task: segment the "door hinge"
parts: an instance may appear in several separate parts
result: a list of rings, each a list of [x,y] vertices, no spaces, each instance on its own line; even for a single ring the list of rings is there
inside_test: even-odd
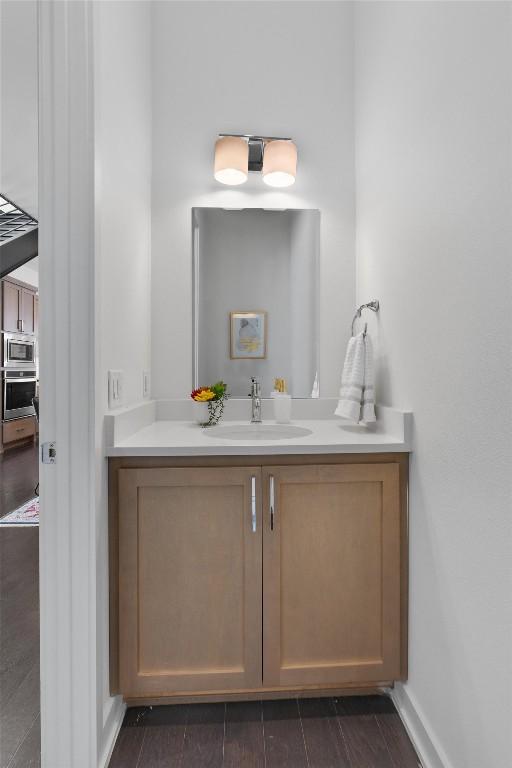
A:
[[[56,463],[56,442],[46,442],[41,445],[41,460],[43,464],[52,464]]]

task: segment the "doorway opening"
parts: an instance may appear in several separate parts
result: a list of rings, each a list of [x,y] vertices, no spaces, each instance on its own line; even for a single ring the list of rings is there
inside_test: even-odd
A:
[[[0,144],[0,765],[4,768],[24,768],[40,765],[40,605],[39,582],[39,343],[39,322],[38,135],[39,117],[38,94],[38,3],[9,3],[1,3],[0,85],[2,120]]]
[[[37,255],[0,279],[1,350],[0,439],[0,629],[0,765],[12,768],[36,764],[40,754],[39,613],[39,473],[38,448],[39,378],[38,327],[39,309],[39,264]],[[0,206],[5,199],[0,195]]]

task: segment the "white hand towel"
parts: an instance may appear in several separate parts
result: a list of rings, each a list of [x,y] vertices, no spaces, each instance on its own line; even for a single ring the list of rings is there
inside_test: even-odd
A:
[[[374,400],[373,365],[373,355],[371,341],[368,335],[361,332],[349,340],[342,373],[339,403],[334,414],[351,420],[357,423],[362,420],[366,422],[375,421]]]
[[[371,337],[366,333],[364,338],[365,352],[365,362],[364,379],[362,403],[362,410],[361,421],[368,423],[376,421],[375,408],[374,379],[374,368],[373,347]]]
[[[362,391],[364,380],[364,359],[365,355],[364,334],[360,332],[357,336],[351,337],[348,343],[342,374],[338,405],[335,411],[336,415],[357,422],[360,420],[362,396]]]

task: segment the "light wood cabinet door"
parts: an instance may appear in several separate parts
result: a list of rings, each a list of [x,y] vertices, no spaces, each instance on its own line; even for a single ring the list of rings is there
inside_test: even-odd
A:
[[[298,686],[394,680],[400,676],[400,505],[398,464],[380,464],[304,466],[267,468],[263,472],[264,515],[263,648],[265,686]],[[275,488],[271,502],[271,483]]]
[[[261,686],[262,673],[261,626],[262,602],[261,472],[259,468],[197,468],[119,469],[119,572],[120,688],[125,697],[170,695],[191,692],[208,692]]]
[[[2,281],[3,295],[3,313],[2,324],[3,330],[10,332],[21,331],[20,317],[21,307],[21,288],[10,281]]]
[[[24,333],[31,334],[35,333],[36,320],[35,319],[35,293],[26,289],[21,289],[21,313],[20,317],[21,323],[21,329]]]

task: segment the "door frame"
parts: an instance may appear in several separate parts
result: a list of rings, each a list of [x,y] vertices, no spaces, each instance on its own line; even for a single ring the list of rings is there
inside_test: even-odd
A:
[[[88,2],[50,2],[38,3],[39,25],[39,187],[40,323],[40,401],[41,405],[40,442],[56,441],[56,464],[40,464],[41,525],[40,530],[41,746],[43,768],[91,768],[98,765],[98,691],[96,619],[97,585],[95,504],[94,337],[94,159],[92,52],[92,8]]]

